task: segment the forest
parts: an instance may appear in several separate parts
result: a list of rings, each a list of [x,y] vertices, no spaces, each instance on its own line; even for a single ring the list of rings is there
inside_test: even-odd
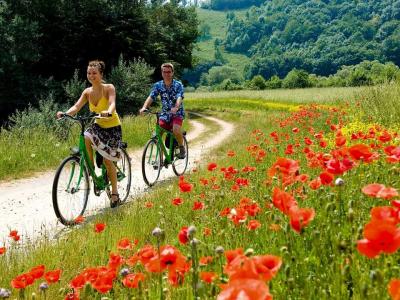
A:
[[[355,65],[365,60],[376,60],[382,62],[392,62],[399,66],[400,62],[400,1],[396,0],[330,1],[321,1],[276,0],[264,2],[260,7],[251,7],[246,13],[244,18],[238,18],[233,11],[227,14],[228,30],[224,42],[225,50],[245,54],[251,58],[251,63],[246,66],[245,77],[249,79],[256,75],[260,75],[268,79],[275,75],[281,78],[285,77],[293,68],[301,69],[313,74],[326,76],[337,72],[341,66]]]
[[[57,103],[65,104],[76,99],[77,88],[83,83],[78,80],[84,78],[88,61],[94,59],[104,60],[106,64],[106,77],[110,76],[110,69],[120,66],[118,75],[117,69],[113,75],[115,80],[128,80],[131,86],[126,94],[126,101],[144,101],[143,88],[139,85],[147,75],[128,78],[122,68],[136,68],[147,74],[156,71],[152,77],[156,78],[159,65],[167,60],[176,64],[178,70],[192,67],[192,50],[197,37],[197,19],[194,7],[185,5],[188,1],[171,1],[165,5],[159,0],[121,0],[117,1],[87,0],[66,1],[62,0],[45,1],[39,0],[1,0],[0,8],[0,121],[5,121],[15,109],[24,110],[30,105],[37,107],[41,99],[52,99]],[[137,92],[136,99],[132,99],[133,89]],[[70,84],[75,72],[75,85]],[[131,110],[137,106],[131,104]]]

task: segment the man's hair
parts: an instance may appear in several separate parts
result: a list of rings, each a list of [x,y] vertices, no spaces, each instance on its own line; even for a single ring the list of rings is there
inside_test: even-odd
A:
[[[99,72],[103,75],[105,68],[105,63],[103,61],[97,60],[92,60],[94,61],[89,61],[88,67],[93,67],[97,68]]]
[[[163,68],[166,67],[172,69],[173,73],[174,71],[174,67],[172,63],[163,63],[161,66],[161,72]]]

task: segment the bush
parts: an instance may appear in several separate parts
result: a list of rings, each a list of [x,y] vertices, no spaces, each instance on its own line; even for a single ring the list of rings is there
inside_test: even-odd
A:
[[[39,100],[39,107],[35,108],[30,105],[22,111],[17,110],[14,114],[12,114],[9,118],[10,131],[15,133],[21,131],[27,131],[41,129],[48,131],[54,132],[59,138],[66,139],[70,132],[70,126],[64,122],[60,122],[56,120],[56,112],[60,110],[62,111],[66,109],[66,107],[62,107],[57,103],[54,100],[53,94],[50,94],[44,99]]]
[[[259,90],[264,90],[266,88],[266,84],[265,80],[262,75],[257,75],[253,77],[249,84],[250,89]]]
[[[270,78],[270,79],[265,82],[267,90],[268,89],[278,89],[282,87],[282,80],[276,75],[275,75]]]
[[[114,85],[116,89],[117,101],[117,110],[119,114],[123,115],[132,113],[135,115],[142,106],[150,91],[151,85],[151,79],[150,77],[154,70],[142,59],[136,59],[132,62],[124,61],[122,56],[121,56],[116,67],[113,68],[109,76],[108,81]]]
[[[302,70],[293,69],[293,70],[289,72],[283,81],[283,85],[281,85],[285,88],[304,88],[312,86],[309,80],[309,75],[306,71]]]
[[[242,76],[238,71],[238,70],[230,66],[223,65],[225,66],[216,66],[211,68],[208,72],[208,73],[202,75],[201,80],[201,84],[204,85],[217,85],[223,82],[224,80],[229,79],[233,82],[232,83],[238,84],[243,81],[243,77]]]

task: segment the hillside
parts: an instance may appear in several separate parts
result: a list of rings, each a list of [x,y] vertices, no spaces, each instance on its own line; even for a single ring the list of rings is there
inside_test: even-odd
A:
[[[314,1],[278,0],[276,1],[267,1],[259,8],[252,7],[240,16],[234,15],[230,16],[226,37],[224,41],[225,49],[251,57],[251,62],[246,69],[246,77],[251,78],[255,75],[260,74],[267,78],[276,75],[282,78],[293,68],[302,69],[318,75],[325,75],[334,74],[342,65],[355,65],[364,60],[377,60],[383,62],[391,61],[400,65],[400,1],[381,0],[377,1],[368,0],[360,1]]]

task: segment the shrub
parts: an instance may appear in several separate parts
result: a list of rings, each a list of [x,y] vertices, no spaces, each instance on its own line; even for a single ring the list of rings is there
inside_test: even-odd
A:
[[[151,86],[151,79],[150,77],[154,70],[142,59],[136,59],[132,62],[124,61],[122,56],[121,56],[116,67],[113,68],[107,80],[115,86],[117,98],[117,112],[122,115],[132,113],[136,114],[149,94]]]
[[[265,82],[266,86],[266,88],[271,89],[277,89],[282,87],[282,80],[276,75],[275,75],[270,78],[270,79]]]
[[[257,75],[253,77],[249,84],[250,89],[260,90],[264,90],[266,88],[266,84],[265,80],[262,75]]]
[[[301,88],[310,87],[309,75],[306,71],[302,70],[294,69],[293,70],[289,72],[283,81],[283,87],[286,88]]]

